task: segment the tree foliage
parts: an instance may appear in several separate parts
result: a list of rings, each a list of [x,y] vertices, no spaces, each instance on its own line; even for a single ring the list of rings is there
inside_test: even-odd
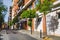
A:
[[[28,20],[28,25],[32,27],[32,18],[35,18],[36,16],[36,12],[33,8],[33,10],[29,9],[31,10],[27,10],[22,13],[20,17],[23,18],[30,18],[29,22]]]
[[[32,18],[36,17],[36,11],[34,10],[27,10],[23,12],[20,17],[23,18]]]
[[[52,9],[52,2],[48,0],[44,0],[42,4],[41,1],[39,1],[36,7],[38,8],[40,12],[46,12],[46,13]]]
[[[38,0],[38,2],[36,6],[36,9],[40,11],[40,12],[44,12],[45,16],[50,10],[51,12],[52,6],[53,8],[53,3],[58,0],[44,0],[42,4],[41,1],[42,0]]]
[[[7,11],[7,9],[5,5],[2,4],[4,3],[0,3],[0,13],[5,12],[3,11]]]
[[[1,28],[2,24],[4,21],[5,14],[2,13],[8,10],[7,9],[4,4],[3,6],[3,3],[0,3],[0,26]]]
[[[9,21],[8,24],[10,26],[12,26],[13,22],[11,21]]]
[[[19,21],[18,18],[19,17],[15,17],[12,22],[13,24]]]
[[[32,19],[29,19],[28,24],[31,28],[32,26]]]
[[[58,1],[56,0],[48,0],[52,2]]]

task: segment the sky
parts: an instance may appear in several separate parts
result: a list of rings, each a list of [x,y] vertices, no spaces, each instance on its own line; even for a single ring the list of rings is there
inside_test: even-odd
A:
[[[4,19],[5,19],[5,22],[9,21],[8,20],[9,12],[9,8],[12,4],[12,0],[3,0],[4,6],[5,4],[8,8],[6,15]]]

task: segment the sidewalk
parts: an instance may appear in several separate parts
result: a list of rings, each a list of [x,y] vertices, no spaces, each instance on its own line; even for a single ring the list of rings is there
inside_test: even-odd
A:
[[[28,34],[30,36],[39,40],[40,38],[41,40],[40,36],[40,33],[36,31],[34,31],[31,35],[31,31],[27,30],[18,30],[18,32],[20,32],[24,34]]]
[[[0,35],[0,40],[9,40],[9,36],[6,34],[6,30],[4,30],[0,32],[1,36]]]
[[[2,36],[0,36],[0,39],[3,40],[9,40],[9,38],[7,34],[2,34]]]

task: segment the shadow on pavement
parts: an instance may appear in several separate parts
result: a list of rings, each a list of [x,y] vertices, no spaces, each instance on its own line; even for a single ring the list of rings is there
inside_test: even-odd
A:
[[[1,36],[3,36],[1,33],[0,35],[0,40],[3,40],[3,38],[1,38]]]
[[[3,40],[3,38],[0,38],[0,40]]]
[[[3,36],[1,33],[0,36]]]

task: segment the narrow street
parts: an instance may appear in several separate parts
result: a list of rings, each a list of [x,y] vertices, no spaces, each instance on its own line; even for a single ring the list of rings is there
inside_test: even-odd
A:
[[[0,33],[1,33],[0,38],[0,40],[41,40],[43,39],[38,39],[34,38],[31,36],[27,34],[24,34],[20,32],[17,32],[17,30],[11,30],[5,31],[7,30],[2,30]],[[60,40],[60,37],[56,36],[48,36],[48,37],[53,39],[54,40]]]
[[[7,35],[6,30],[2,30],[4,31],[1,31],[1,37],[0,35],[1,38],[0,39],[3,40],[38,40],[26,34],[19,33],[15,33],[11,31],[7,31],[9,32]]]

